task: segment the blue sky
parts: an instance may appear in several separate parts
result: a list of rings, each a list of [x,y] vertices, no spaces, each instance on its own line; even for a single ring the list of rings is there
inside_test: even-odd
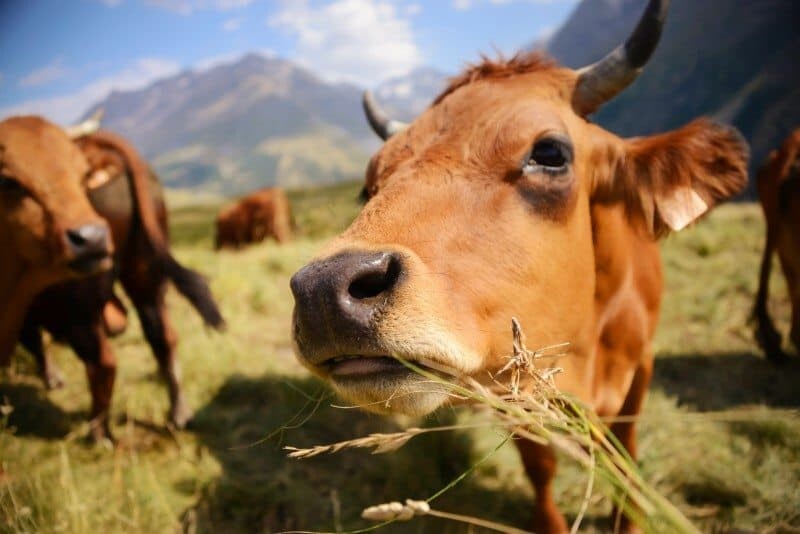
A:
[[[203,69],[253,51],[277,55],[308,67],[328,81],[346,81],[367,87],[425,64],[453,73],[483,52],[498,50],[508,53],[557,28],[575,7],[579,0],[99,0],[0,0],[0,117],[16,113],[39,113],[61,123],[75,120],[86,108],[112,91],[135,89],[185,69]]]

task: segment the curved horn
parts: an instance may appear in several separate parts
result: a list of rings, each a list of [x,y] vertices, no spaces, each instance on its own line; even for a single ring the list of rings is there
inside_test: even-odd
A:
[[[100,127],[100,121],[102,120],[104,113],[104,108],[98,108],[89,118],[78,124],[67,127],[64,130],[71,139],[76,139],[96,132]]]
[[[406,123],[390,119],[379,106],[372,95],[371,91],[365,91],[363,95],[362,103],[368,121],[374,132],[385,141],[393,135],[408,127]]]
[[[605,57],[593,64],[578,70],[579,77],[573,99],[573,104],[578,113],[589,114],[618,94],[635,80],[654,51],[659,41],[669,8],[669,0],[650,0],[635,29],[625,43],[619,46]]]

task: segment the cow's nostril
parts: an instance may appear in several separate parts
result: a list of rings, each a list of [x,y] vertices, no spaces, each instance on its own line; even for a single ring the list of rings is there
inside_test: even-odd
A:
[[[401,265],[401,261],[393,255],[386,254],[376,261],[372,261],[365,264],[363,270],[357,273],[348,288],[348,292],[353,298],[362,300],[377,296],[392,289],[396,284],[402,270]]]
[[[87,238],[83,236],[81,232],[77,230],[70,230],[72,229],[66,231],[68,240],[73,245],[77,247],[81,247],[87,242]]]
[[[65,233],[67,243],[75,255],[79,256],[104,253],[108,251],[109,237],[108,229],[105,225],[95,224],[88,224],[75,228],[67,229]]]

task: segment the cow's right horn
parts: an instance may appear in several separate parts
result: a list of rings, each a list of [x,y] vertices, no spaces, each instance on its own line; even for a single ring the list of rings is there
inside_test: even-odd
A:
[[[98,108],[89,118],[77,124],[65,128],[65,131],[71,139],[76,139],[96,132],[100,127],[100,121],[102,120],[104,113],[104,108]]]
[[[643,67],[650,58],[659,41],[669,8],[669,0],[650,0],[634,31],[625,42],[599,61],[577,71],[579,77],[573,98],[573,105],[578,112],[584,115],[589,114],[611,99],[633,82],[641,72]]]
[[[378,105],[370,91],[365,91],[362,100],[364,110],[368,121],[374,132],[385,141],[393,135],[407,128],[408,124],[403,122],[390,119]]]

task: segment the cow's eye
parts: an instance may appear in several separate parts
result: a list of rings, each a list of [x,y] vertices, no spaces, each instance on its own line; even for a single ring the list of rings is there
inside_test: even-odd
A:
[[[543,172],[559,174],[565,171],[572,158],[572,152],[569,144],[562,140],[551,138],[545,138],[536,142],[533,147],[524,166],[523,171],[526,173]]]
[[[14,178],[5,174],[0,174],[0,193],[7,193],[20,194],[25,193],[25,188]]]

